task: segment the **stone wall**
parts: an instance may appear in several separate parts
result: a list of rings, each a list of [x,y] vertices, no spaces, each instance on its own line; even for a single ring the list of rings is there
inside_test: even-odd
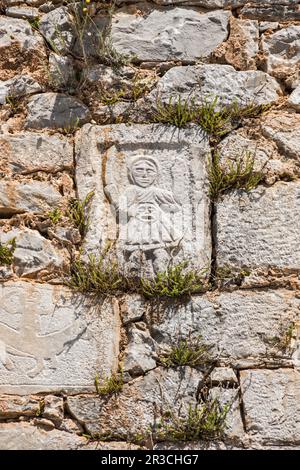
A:
[[[155,0],[151,2],[120,0],[114,2],[59,0],[0,0],[0,251],[0,323],[0,449],[134,449],[138,448],[175,449],[300,449],[300,277],[300,183],[300,1],[294,0]],[[205,291],[175,300],[162,298],[147,299],[142,293],[122,288],[114,295],[94,295],[73,289],[68,279],[71,267],[78,256],[101,255],[109,245],[120,266],[128,273],[138,265],[146,277],[162,272],[170,262],[188,262],[191,270],[206,269]],[[155,438],[155,428],[167,411],[178,415],[199,402],[203,393],[230,405],[224,434],[216,439],[187,442]],[[162,116],[175,102],[197,107],[217,99],[228,106],[236,107],[239,118],[215,138],[194,121],[179,129]],[[254,156],[254,170],[261,174],[256,188],[231,187],[217,199],[209,198],[209,160],[220,153],[222,160],[235,162],[244,151]],[[210,350],[210,364],[166,368],[160,360],[161,353],[177,345],[179,338],[188,342],[196,333]],[[83,201],[89,194],[87,231],[70,217],[70,201]],[[123,390],[101,397],[96,388],[122,369]],[[128,201],[138,200],[146,212],[128,212]]]

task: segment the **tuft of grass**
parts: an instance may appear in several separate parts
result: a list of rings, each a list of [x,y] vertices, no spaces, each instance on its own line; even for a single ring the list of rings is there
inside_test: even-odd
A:
[[[76,119],[72,120],[66,125],[62,128],[61,132],[65,135],[72,135],[80,128],[79,121],[80,123],[78,116]]]
[[[58,223],[61,219],[63,215],[62,211],[58,208],[56,208],[51,211],[47,213],[47,216],[51,221],[54,224]]]
[[[277,351],[283,353],[287,353],[290,349],[291,351],[291,342],[295,334],[295,323],[290,321],[289,325],[284,328],[281,328],[281,329],[280,333],[276,336],[270,337],[266,337],[264,341]]]
[[[8,241],[7,243],[3,244],[0,243],[0,265],[11,265],[13,261],[14,256],[14,252],[16,248],[16,239],[14,236],[14,238]]]
[[[241,285],[241,284],[245,277],[250,276],[251,272],[247,269],[237,269],[227,265],[223,265],[225,266],[221,266],[217,267],[213,276],[213,280],[217,283],[223,287],[229,284],[235,283],[233,284]]]
[[[93,191],[88,194],[82,201],[73,197],[69,202],[69,206],[67,210],[67,215],[71,221],[78,229],[82,237],[84,237],[87,231],[89,224],[89,219],[88,212],[91,200],[95,192]]]
[[[123,375],[123,371],[122,369],[117,373],[112,373],[110,377],[105,377],[102,383],[103,384],[100,384],[100,380],[98,375],[96,375],[95,380],[95,385],[97,393],[101,396],[104,396],[114,394],[121,392],[122,389],[124,384]]]
[[[86,263],[80,257],[71,264],[71,273],[68,285],[72,288],[80,292],[87,292],[99,295],[107,295],[118,292],[123,288],[124,289],[127,284],[125,277],[121,274],[117,263],[105,259],[105,255],[101,256],[97,259],[95,255],[90,254]]]
[[[187,441],[208,440],[218,439],[222,437],[226,428],[226,420],[227,414],[231,406],[228,404],[222,406],[217,399],[208,399],[195,405],[190,405],[185,416],[176,415],[176,413],[172,411],[163,416],[159,425],[159,429],[157,435],[158,440],[175,441]]]
[[[39,17],[35,17],[37,18],[29,19],[28,21],[32,28],[33,29],[38,31],[40,26],[40,19]]]
[[[164,103],[158,98],[156,105],[157,111],[153,114],[154,121],[173,125],[180,128],[192,122],[197,124],[211,136],[216,138],[220,138],[232,130],[233,127],[237,127],[243,119],[257,117],[268,109],[270,105],[257,105],[253,103],[242,105],[236,101],[229,104],[221,100],[218,96],[202,98],[200,104],[196,104],[194,98],[190,98],[183,100],[180,95],[175,101],[171,96],[168,102]]]
[[[203,292],[204,288],[204,270],[200,273],[193,270],[186,270],[188,262],[184,262],[170,266],[165,271],[157,273],[153,279],[141,279],[141,289],[145,297],[153,298],[154,297],[165,297],[174,298],[189,295],[196,293]]]
[[[233,161],[228,159],[221,161],[221,154],[215,151],[214,154],[210,159],[208,165],[209,191],[211,199],[216,201],[222,193],[234,189],[242,189],[246,191],[249,191],[257,186],[262,179],[263,176],[261,171],[254,171],[255,157],[249,152],[244,152]]]
[[[186,339],[179,338],[176,345],[171,348],[170,350],[163,354],[159,357],[159,361],[163,366],[168,368],[172,367],[185,366],[196,367],[205,364],[212,361],[210,353],[211,347],[204,344],[203,345],[202,336],[195,337],[197,338],[190,337]]]

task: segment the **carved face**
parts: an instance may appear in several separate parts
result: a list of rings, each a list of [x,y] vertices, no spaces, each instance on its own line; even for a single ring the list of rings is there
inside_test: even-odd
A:
[[[135,184],[142,187],[146,187],[151,186],[154,182],[157,176],[157,169],[154,163],[146,160],[140,160],[134,164],[131,170],[131,175],[133,180]]]

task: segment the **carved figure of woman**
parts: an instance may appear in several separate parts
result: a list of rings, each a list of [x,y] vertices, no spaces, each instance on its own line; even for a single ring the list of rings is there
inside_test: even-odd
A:
[[[130,164],[128,170],[128,176],[131,184],[122,194],[118,195],[115,185],[109,185],[105,188],[107,193],[117,209],[119,217],[120,234],[119,239],[123,245],[125,251],[129,252],[131,262],[135,261],[139,255],[141,250],[147,255],[151,255],[153,259],[153,265],[155,272],[165,265],[169,260],[168,248],[177,245],[182,235],[174,226],[170,214],[180,211],[180,206],[171,191],[156,186],[159,170],[158,164],[155,159],[147,156],[138,156],[133,159]]]

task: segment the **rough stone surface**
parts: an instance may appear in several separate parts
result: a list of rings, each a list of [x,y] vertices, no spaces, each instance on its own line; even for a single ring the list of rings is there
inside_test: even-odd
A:
[[[228,195],[217,205],[216,224],[216,236],[217,262],[219,266],[229,265],[233,267],[246,267],[256,269],[260,267],[274,267],[290,269],[300,269],[300,254],[298,240],[298,235],[300,228],[300,220],[297,216],[299,209],[300,186],[298,181],[289,183],[278,182],[270,188],[259,187],[248,194],[241,191],[236,191]]]
[[[133,376],[142,374],[156,367],[156,357],[154,343],[145,324],[139,321],[137,324],[133,324],[129,327],[128,338],[129,344],[128,344],[123,362],[124,372],[129,372]]]
[[[80,125],[88,121],[90,117],[89,109],[77,99],[64,94],[54,93],[46,93],[42,94],[39,94],[31,98],[28,104],[28,112],[25,127],[38,129],[46,127],[51,128],[65,128],[71,131]]]
[[[285,78],[288,76],[293,74],[299,68],[300,60],[299,38],[300,34],[300,25],[292,25],[275,32],[271,35],[263,35],[262,42],[262,49],[265,55],[266,72],[279,78]],[[299,19],[300,17],[300,11],[299,13]]]
[[[46,430],[41,427],[34,426],[28,423],[0,423],[0,448],[3,450],[76,450],[84,446],[87,442],[86,438],[74,435],[63,431],[54,430]]]
[[[163,269],[173,252],[173,260],[190,259],[191,264],[199,267],[207,266],[209,260],[211,245],[209,233],[209,204],[207,194],[205,160],[209,150],[205,134],[195,127],[185,130],[159,125],[133,125],[129,127],[121,124],[109,127],[84,126],[77,137],[76,154],[76,180],[81,200],[92,190],[96,191],[91,203],[91,218],[100,222],[91,226],[86,235],[86,250],[95,251],[105,247],[106,240],[117,240],[117,255],[121,266],[127,263],[128,268],[134,270],[142,263],[147,273]],[[150,176],[140,178],[138,172],[144,173],[144,167]],[[119,216],[119,224],[116,226],[116,212]],[[161,205],[158,211],[157,204]]]
[[[75,40],[75,34],[74,21],[71,16],[69,12],[67,7],[60,7],[50,12],[43,17],[39,25],[39,29],[53,49],[59,53],[64,54],[70,51]]]
[[[8,100],[12,100],[16,98],[19,98],[36,93],[42,92],[42,88],[39,83],[34,80],[30,77],[25,75],[20,76],[16,76],[9,80],[4,81],[0,81],[0,105],[5,103]]]
[[[4,216],[16,213],[29,212],[35,212],[40,213],[47,212],[63,204],[63,199],[60,193],[54,186],[47,182],[33,181],[24,181],[24,182],[0,180],[0,214]]]
[[[1,80],[7,80],[16,75],[20,75],[29,72],[33,77],[37,79],[41,78],[41,73],[45,66],[46,55],[43,40],[39,34],[33,31],[29,23],[25,20],[0,16],[0,54]]]
[[[287,103],[298,112],[300,112],[300,85],[298,85],[296,89],[292,92],[288,99]]]
[[[204,98],[212,98],[217,94],[220,100],[229,103],[236,102],[241,105],[245,105],[250,103],[263,104],[269,104],[275,102],[279,97],[281,93],[280,86],[273,78],[261,71],[237,71],[230,65],[209,64],[203,65],[174,67],[167,72],[158,83],[156,87],[147,97],[154,105],[158,97],[164,102],[168,103],[171,96],[176,100],[179,96],[184,100],[193,98],[195,102],[201,104]]]
[[[50,76],[53,86],[60,88],[65,89],[69,87],[73,87],[76,85],[75,74],[73,63],[71,58],[66,56],[62,56],[58,54],[51,53],[49,57],[49,68]]]
[[[94,391],[94,379],[97,373],[109,374],[116,366],[119,338],[119,314],[114,302],[107,301],[100,305],[89,298],[74,294],[65,287],[42,284],[33,284],[20,281],[0,284],[0,365],[1,377],[0,392],[24,394],[46,391],[67,391],[71,393],[83,391]]]
[[[8,134],[0,134],[0,147],[1,157],[0,170],[2,174],[22,174],[24,175],[41,171],[52,173],[71,169],[73,162],[73,149],[70,140],[63,136],[55,135],[39,134],[27,132]]]
[[[294,445],[300,444],[299,394],[300,392],[300,375],[299,371],[287,369],[272,370],[250,370],[241,372],[241,379],[243,399],[245,411],[245,418],[246,430],[265,444],[283,444],[294,443]]]
[[[274,356],[276,363],[276,357],[282,357],[282,352],[274,350],[270,347],[270,339],[276,337],[282,337],[291,323],[299,318],[299,299],[290,291],[282,289],[271,291],[244,291],[226,292],[216,295],[195,296],[185,305],[179,303],[176,307],[163,305],[155,308],[149,309],[146,315],[152,338],[157,342],[158,350],[163,347],[177,344],[179,337],[188,338],[192,335],[201,334],[203,343],[213,347],[210,353],[213,358],[220,358],[225,364],[240,368],[243,365],[263,364]],[[288,353],[284,356],[289,359]]]
[[[108,400],[89,396],[76,396],[67,398],[68,405],[70,413],[80,422],[85,425],[86,429],[93,435],[99,434],[100,436],[107,433],[118,437],[133,436],[146,432],[150,425],[158,424],[162,412],[177,409],[181,406],[183,411],[189,403],[194,404],[199,380],[202,378],[202,374],[188,367],[184,367],[176,370],[156,369],[124,386],[122,391],[119,395],[113,396]]]
[[[233,66],[238,70],[256,70],[256,56],[259,50],[259,34],[258,21],[247,20],[243,20],[232,17],[230,19],[230,35],[228,41],[220,45],[214,53],[214,56]]]
[[[216,47],[226,39],[228,34],[227,28],[230,12],[216,11],[212,13],[202,14],[194,10],[175,7],[174,9],[160,11],[154,10],[145,16],[139,16],[127,14],[116,14],[112,26],[112,38],[113,44],[118,52],[128,55],[133,55],[140,61],[158,61],[179,60],[192,61],[209,56]]]
[[[18,418],[22,416],[30,417],[34,417],[40,412],[41,408],[41,398],[36,397],[32,396],[26,396],[0,395],[0,420],[7,419],[13,419]]]
[[[15,229],[5,233],[0,231],[0,243],[6,243],[10,240],[15,239],[16,247],[14,251],[14,270],[17,275],[21,277],[28,277],[33,278],[44,273],[57,272],[55,273],[62,271],[65,263],[62,254],[55,248],[51,242],[40,235],[38,231],[28,229],[18,230],[20,229]]]
[[[284,21],[291,20],[291,21],[300,19],[299,7],[296,0],[293,2],[288,3],[284,3],[280,0],[279,1],[281,2],[277,5],[271,3],[270,5],[264,0],[264,5],[257,4],[257,6],[253,5],[253,2],[249,2],[241,9],[240,14],[243,17],[254,19],[264,20],[269,21],[267,20]]]
[[[10,17],[22,19],[33,20],[37,18],[39,18],[39,12],[37,8],[32,7],[12,6],[7,8],[6,7],[5,14],[9,17]]]
[[[300,124],[300,115],[293,113],[287,113],[284,112],[280,113],[275,113],[268,116],[262,124],[262,131],[265,136],[274,140],[274,141],[283,155],[298,159],[300,156],[300,144],[298,136],[299,136]]]

